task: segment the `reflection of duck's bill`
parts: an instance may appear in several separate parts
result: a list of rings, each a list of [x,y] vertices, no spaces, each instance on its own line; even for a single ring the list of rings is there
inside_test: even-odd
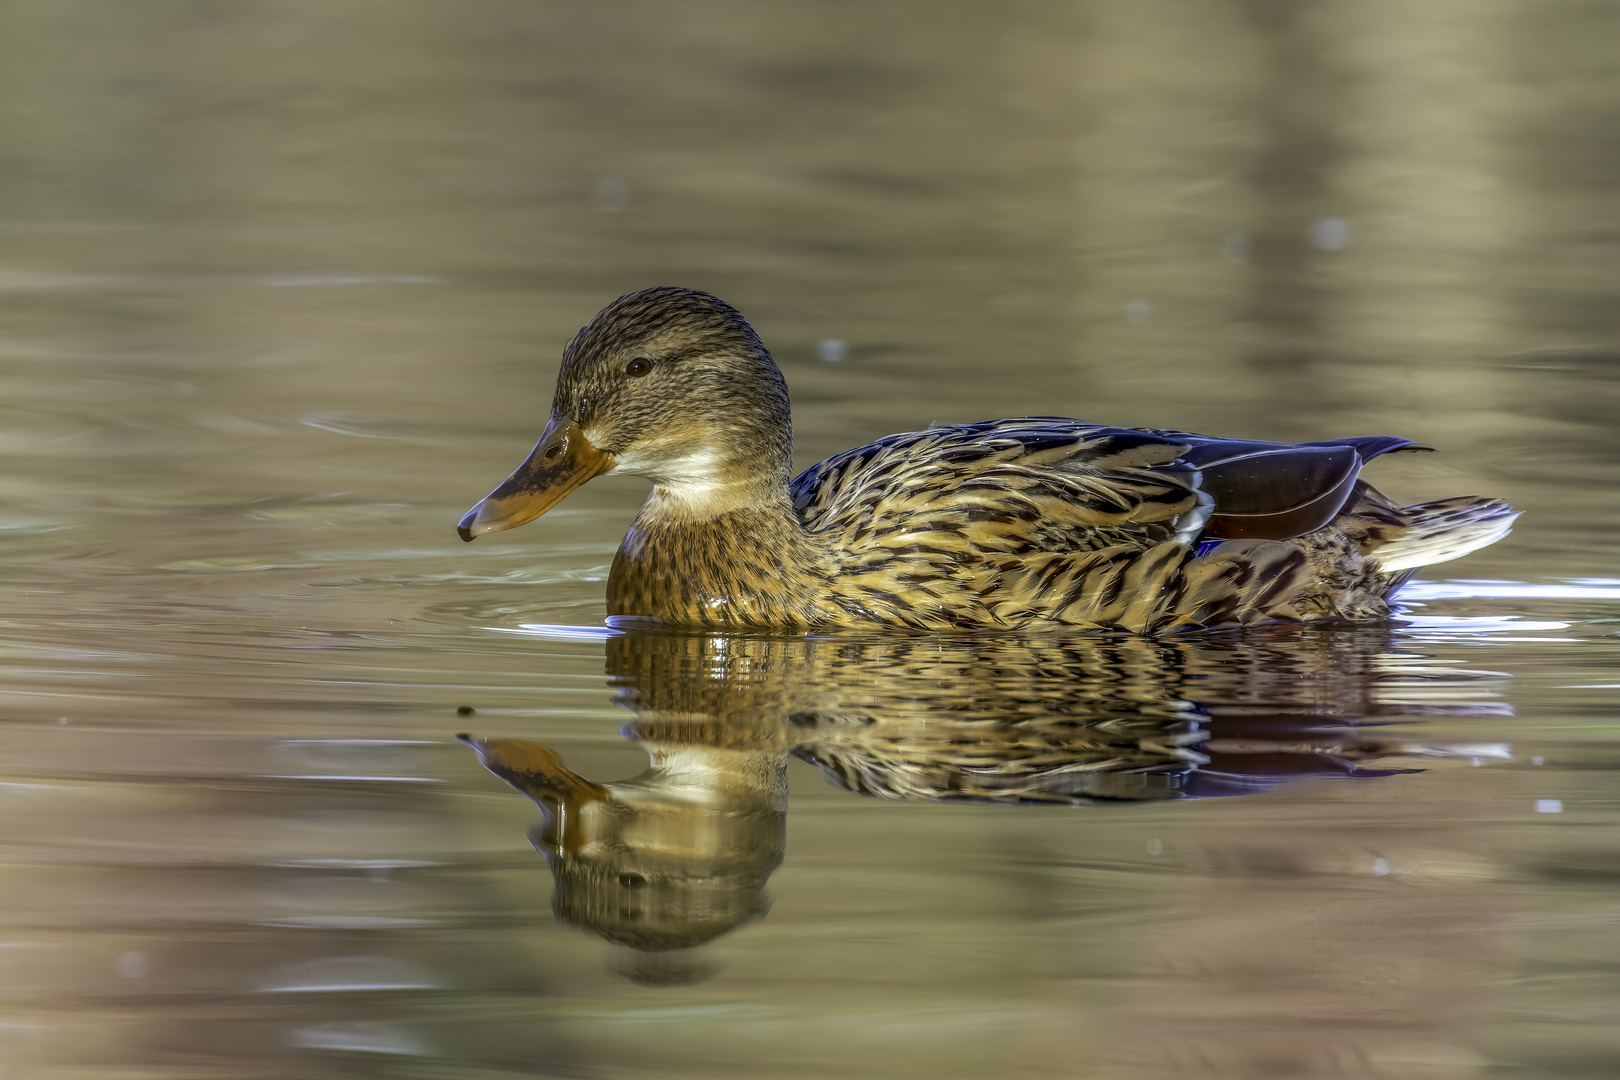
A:
[[[465,542],[485,533],[518,527],[541,516],[572,491],[590,479],[612,468],[615,462],[614,456],[599,449],[586,438],[576,422],[564,416],[554,415],[531,454],[507,479],[469,511],[458,524],[458,533]]]
[[[511,785],[535,798],[545,795],[575,799],[588,802],[610,797],[607,789],[588,780],[569,770],[555,751],[541,745],[521,740],[507,739],[486,739],[463,733],[456,737],[475,749],[485,767]]]
[[[475,749],[485,767],[508,784],[532,798],[549,812],[544,838],[548,844],[576,851],[588,842],[580,821],[582,811],[587,805],[611,797],[607,788],[593,783],[567,769],[556,752],[540,745],[520,740],[480,738],[464,733],[456,737]]]

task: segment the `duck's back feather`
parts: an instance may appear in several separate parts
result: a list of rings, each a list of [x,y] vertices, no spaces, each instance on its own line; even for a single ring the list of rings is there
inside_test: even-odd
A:
[[[835,529],[853,517],[863,524],[916,502],[906,494],[913,491],[932,507],[962,492],[968,502],[1001,504],[993,509],[1025,521],[1033,505],[1055,497],[1052,519],[1091,528],[1166,522],[1196,508],[1204,491],[1214,503],[1202,533],[1211,538],[1290,539],[1320,529],[1334,518],[1348,501],[1363,463],[1385,452],[1429,449],[1397,437],[1373,436],[1297,444],[1219,438],[1180,431],[1108,427],[1060,417],[1028,417],[940,427],[887,437],[827,459],[801,474],[790,486],[795,506],[811,531]]]
[[[946,426],[891,436],[820,462],[797,478],[789,489],[804,527],[837,554],[826,582],[831,601],[847,616],[934,629],[948,626],[1060,624],[1134,629],[1376,614],[1387,610],[1382,598],[1399,582],[1369,555],[1406,530],[1400,510],[1357,480],[1360,468],[1372,456],[1413,445],[1394,437],[1366,437],[1299,445],[1220,439],[1183,432],[1107,427],[1065,418],[1035,417]],[[1198,540],[1226,541],[1200,555]]]
[[[968,533],[987,550],[1034,550],[1027,542],[1031,526],[1038,523],[1065,530],[1143,525],[1168,521],[1198,504],[1196,469],[1175,461],[1189,446],[1162,434],[1134,429],[1105,427],[1069,419],[1036,417],[937,427],[894,435],[831,457],[807,470],[793,481],[789,491],[806,527],[814,533],[850,529],[868,536],[917,529],[919,517],[949,511],[956,520],[936,523],[954,533]]]

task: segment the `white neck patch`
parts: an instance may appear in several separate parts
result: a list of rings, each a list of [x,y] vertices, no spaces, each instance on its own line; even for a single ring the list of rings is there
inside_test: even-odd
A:
[[[701,497],[722,487],[720,454],[709,448],[696,448],[678,456],[660,454],[655,457],[632,450],[617,457],[612,473],[645,476],[664,489],[687,498]]]

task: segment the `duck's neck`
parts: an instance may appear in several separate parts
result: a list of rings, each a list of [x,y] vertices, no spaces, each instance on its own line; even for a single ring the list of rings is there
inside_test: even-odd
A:
[[[715,626],[808,626],[824,620],[816,599],[831,557],[823,545],[805,531],[781,481],[693,487],[656,484],[617,553],[607,586],[609,614],[649,616],[680,624]]]
[[[631,790],[638,794],[653,793],[663,797],[695,803],[763,804],[786,809],[785,750],[779,747],[719,747],[699,744],[651,743],[642,745],[650,757],[649,768],[638,777],[611,786],[618,795]]]

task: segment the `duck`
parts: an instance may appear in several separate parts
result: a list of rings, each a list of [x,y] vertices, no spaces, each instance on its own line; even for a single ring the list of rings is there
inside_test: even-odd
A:
[[[1363,466],[1379,455],[1432,449],[1399,436],[1365,436],[1292,444],[1038,416],[943,424],[880,438],[791,475],[792,428],[787,382],[754,328],[737,308],[699,289],[662,285],[621,296],[593,317],[564,349],[549,420],[529,457],[457,523],[463,541],[532,522],[589,479],[606,474],[644,476],[653,486],[615,556],[607,583],[608,615],[675,626],[798,632],[849,629],[937,632],[1075,629],[1148,635],[1266,623],[1389,618],[1394,593],[1421,567],[1463,556],[1506,536],[1517,513],[1499,498],[1467,496],[1401,506],[1360,479]]]

